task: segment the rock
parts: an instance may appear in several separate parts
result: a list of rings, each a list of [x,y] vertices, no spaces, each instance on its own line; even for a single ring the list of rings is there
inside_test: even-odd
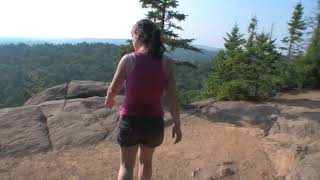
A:
[[[312,142],[309,142],[308,145],[308,152],[311,154],[319,153],[320,151],[320,140],[316,140]]]
[[[36,152],[40,152],[52,149],[56,150],[84,144],[92,144],[104,140],[108,136],[112,136],[113,140],[116,135],[112,133],[116,127],[118,112],[118,108],[122,102],[124,97],[120,96],[116,97],[116,102],[113,109],[106,109],[104,103],[106,98],[104,97],[93,96],[95,97],[70,99],[54,100],[43,102],[37,105],[31,105],[14,108],[0,109],[0,156],[5,156],[19,154],[28,154]]]
[[[309,120],[312,120],[316,122],[320,123],[320,112],[303,112],[298,114],[300,115],[298,116],[301,116]]]
[[[102,140],[113,131],[116,126],[116,116],[118,113],[118,107],[122,102],[124,96],[118,96],[116,99],[116,103],[114,109],[107,109],[104,105],[105,97],[98,97],[82,98],[67,100],[66,104],[65,104],[63,109],[51,110],[51,114],[48,118],[48,125],[50,136],[52,143],[53,149],[60,149],[67,146],[75,146],[83,144],[92,144],[98,142]],[[46,104],[47,115],[48,113],[48,104]],[[56,102],[57,104],[60,102]],[[51,105],[51,107],[55,105]]]
[[[318,153],[316,154],[305,156],[307,157],[300,161],[299,161],[296,167],[291,171],[287,177],[287,180],[319,180],[320,178],[320,163],[319,165],[320,157],[320,153]]]
[[[280,112],[278,108],[274,105],[270,104],[260,104],[258,105],[254,103],[243,101],[221,101],[217,102],[217,101],[212,100],[210,101],[205,101],[193,103],[192,105],[194,113],[198,114],[207,118],[211,121],[218,122],[224,122],[234,124],[238,126],[251,126],[260,128],[267,131],[272,127],[274,122],[277,120],[277,116]]]
[[[83,81],[75,80],[68,83],[67,83],[49,88],[30,98],[24,105],[36,105],[45,102],[49,101],[66,99],[83,98],[91,97],[96,96],[102,97],[106,96],[107,88],[108,88],[110,83],[95,81]],[[124,94],[123,90],[120,94]]]
[[[319,132],[320,127],[320,123],[316,121],[310,120],[300,116],[295,119],[291,119],[284,117],[280,116],[274,126],[270,129],[269,134],[284,133],[292,135],[298,138],[304,138],[319,139],[320,137],[320,130]]]
[[[235,172],[229,167],[224,167],[220,168],[220,170],[219,175],[222,177],[231,176],[235,174]]]
[[[65,99],[66,97],[67,83],[60,85],[49,88],[30,98],[24,105],[36,105],[46,101],[57,100]]]
[[[226,161],[221,164],[218,164],[219,168],[219,176],[221,177],[225,177],[235,175],[235,165],[234,161]]]
[[[194,177],[197,175],[198,171],[200,171],[200,168],[196,168],[196,169],[192,171],[191,176]]]
[[[207,180],[217,180],[217,179],[211,176],[210,176],[205,179]]]
[[[85,114],[70,112],[60,111],[56,111],[52,116],[48,118],[47,123],[48,121],[49,134],[52,144],[53,149],[56,150],[61,149],[65,146],[73,146],[85,144],[90,144],[98,142],[105,138],[108,132],[104,129],[98,119],[92,114]]]
[[[67,96],[68,99],[79,98],[85,98],[89,97],[98,96],[102,97],[106,96],[107,89],[109,85],[109,83],[93,81],[85,81],[73,80],[75,81],[71,81],[68,85]]]
[[[48,117],[52,116],[55,111],[62,110],[64,109],[64,104],[67,102],[64,100],[52,100],[54,101],[50,101],[44,102],[40,104],[38,104],[38,105],[42,112],[46,117]]]
[[[0,110],[0,156],[17,155],[25,155],[37,152],[42,152],[50,149],[51,145],[47,135],[48,131],[46,124],[46,118],[37,106],[23,106],[21,107],[9,108]]]

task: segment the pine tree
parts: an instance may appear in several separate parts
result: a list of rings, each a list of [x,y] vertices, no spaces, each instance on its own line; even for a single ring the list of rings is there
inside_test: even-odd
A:
[[[227,37],[223,38],[225,40],[225,44],[224,45],[226,49],[226,52],[228,56],[233,57],[237,55],[238,53],[243,51],[243,46],[245,42],[245,39],[243,38],[243,34],[240,33],[238,25],[236,23],[232,29],[230,33],[227,33]]]
[[[250,22],[248,30],[249,35],[247,40],[244,40],[243,36],[239,31],[238,27],[234,26],[231,32],[227,33],[227,37],[225,39],[224,37],[226,50],[222,52],[213,60],[212,71],[207,81],[206,81],[202,92],[204,97],[214,97],[221,100],[232,100],[255,99],[267,98],[275,94],[275,93],[279,88],[281,80],[280,77],[282,65],[280,66],[280,55],[276,50],[275,40],[273,40],[269,34],[256,32],[258,19],[254,16]]]
[[[229,92],[230,87],[237,87],[242,86],[241,74],[241,69],[240,64],[243,58],[243,51],[245,40],[243,37],[243,34],[240,33],[238,25],[235,25],[225,38],[224,36],[225,43],[224,45],[226,50],[219,53],[213,60],[212,68],[212,72],[209,77],[207,81],[204,83],[204,87],[202,93],[202,97],[216,97],[219,99],[244,99],[243,94],[229,93],[231,94],[225,92]]]
[[[142,8],[150,9],[147,14],[147,18],[157,24],[161,30],[162,35],[164,44],[167,46],[169,51],[173,51],[177,48],[181,48],[199,52],[201,52],[201,50],[191,45],[194,39],[186,39],[180,38],[176,31],[183,31],[182,27],[176,24],[175,21],[180,22],[186,19],[187,15],[179,12],[175,10],[179,5],[178,0],[139,0],[142,4]],[[121,47],[121,55],[133,51],[133,47],[130,39],[126,44]]]
[[[256,40],[257,32],[256,32],[258,24],[258,20],[256,16],[253,16],[250,21],[248,28],[248,38],[246,42],[246,57],[245,61],[247,64],[251,64],[254,60],[256,55],[256,48],[255,50],[256,44]]]
[[[307,86],[311,86],[313,88],[320,88],[320,0],[318,2],[318,11],[316,15],[317,23],[312,36],[311,42],[307,50],[306,55],[303,61],[304,65],[308,68],[304,68],[308,70],[309,71],[305,73],[307,77],[305,78]]]
[[[302,41],[303,31],[306,30],[306,24],[304,20],[303,19],[303,9],[304,9],[301,3],[300,2],[295,6],[294,10],[293,15],[290,21],[291,22],[288,22],[289,27],[288,31],[289,31],[288,37],[287,35],[282,41],[289,47],[285,48],[288,52],[288,57],[290,60],[292,56],[297,55],[301,52],[299,49],[299,43]]]
[[[147,8],[151,10],[147,13],[147,18],[158,24],[161,31],[164,39],[163,40],[165,44],[169,46],[170,51],[172,51],[176,48],[181,48],[196,51],[200,51],[199,49],[191,45],[191,43],[195,40],[193,39],[184,39],[180,38],[178,34],[176,33],[177,29],[179,31],[183,30],[182,27],[176,24],[175,21],[180,22],[185,20],[187,16],[186,14],[180,13],[179,12],[175,10],[179,5],[178,1],[176,0],[139,0],[142,4],[142,8]]]
[[[275,40],[272,40],[269,34],[264,33],[260,33],[256,35],[256,40],[255,51],[256,49],[254,60],[250,67],[254,72],[253,76],[254,88],[255,89],[254,94],[254,98],[258,99],[262,97],[263,98],[267,97],[272,96],[274,92],[278,89],[280,78],[279,76],[281,72],[279,71],[280,65],[280,54],[276,50]]]
[[[248,27],[248,32],[249,36],[246,44],[247,49],[254,46],[254,42],[257,32],[256,33],[258,22],[256,15],[255,17],[254,15],[251,19],[251,20]]]

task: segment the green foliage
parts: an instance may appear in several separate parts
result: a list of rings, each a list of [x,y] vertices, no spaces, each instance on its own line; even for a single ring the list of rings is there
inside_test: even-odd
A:
[[[27,77],[25,83],[25,90],[28,96],[30,96],[30,97],[40,92],[45,89],[45,83],[43,77],[43,75],[38,71],[34,69],[31,70],[27,72]]]
[[[252,86],[250,86],[250,81],[243,80],[239,79],[241,80],[236,79],[238,80],[232,80],[222,84],[219,88],[217,92],[217,99],[220,100],[239,100],[246,99],[252,96],[249,93],[253,91],[249,88],[252,88]]]
[[[242,34],[239,31],[239,29],[236,24],[231,31],[231,33],[227,33],[227,37],[225,38],[225,45],[226,51],[223,51],[218,54],[213,61],[212,68],[212,72],[207,80],[204,84],[202,95],[203,98],[212,97],[222,100],[228,100],[255,99],[267,98],[275,94],[275,91],[280,88],[282,79],[281,78],[281,63],[282,63],[280,54],[276,51],[275,40],[271,39],[270,35],[263,33],[256,33],[257,24],[257,20],[254,16],[250,22],[248,30],[249,36],[247,40],[244,39]]]
[[[303,19],[303,9],[304,9],[300,1],[295,7],[294,10],[293,15],[290,21],[291,22],[288,22],[289,27],[288,32],[289,30],[289,35],[285,37],[282,41],[286,44],[288,45],[288,47],[283,49],[289,50],[288,51],[288,57],[290,60],[292,56],[295,56],[301,54],[301,47],[299,47],[299,43],[302,41],[303,31],[306,30],[306,26],[307,27],[305,22]]]
[[[195,63],[196,67],[196,68],[191,67],[183,65],[179,66],[176,66],[176,71],[177,91],[178,99],[180,103],[180,104],[185,105],[200,99],[200,94],[202,87],[203,82],[205,81],[209,73],[210,68],[210,64],[209,62],[205,63],[201,62],[203,63]]]
[[[92,80],[110,82],[112,78],[119,59],[120,47],[115,45],[98,43],[89,44],[87,43],[73,45],[69,44],[55,45],[50,44],[32,45],[18,44],[4,45],[0,45],[0,108],[16,106],[20,106],[29,98],[33,95],[47,88],[74,80]],[[193,64],[184,64],[176,67],[176,76],[179,101],[183,104],[187,104],[196,99],[202,86],[202,82],[207,77],[210,67],[209,62],[200,63],[196,62]]]
[[[71,81],[72,80],[86,80],[111,81],[118,60],[119,50],[119,46],[100,43],[89,44],[85,43],[74,45],[69,44],[55,45],[50,44],[34,45],[19,44],[3,45],[0,46],[0,103],[0,108],[11,106],[18,106],[23,104],[28,98],[44,89]]]
[[[232,29],[230,35],[228,32],[227,34],[227,38],[224,38],[225,42],[225,47],[227,50],[228,56],[232,57],[236,56],[239,52],[243,51],[243,46],[245,42],[245,39],[243,38],[243,34],[240,33],[238,25],[235,25]]]
[[[147,14],[147,18],[157,24],[161,31],[164,44],[168,47],[169,51],[173,51],[177,48],[187,49],[194,51],[201,52],[201,50],[191,45],[194,39],[186,39],[180,38],[176,31],[181,31],[184,29],[175,23],[176,20],[178,22],[185,21],[187,15],[179,12],[175,10],[179,5],[178,0],[139,0],[143,8],[149,9]],[[128,41],[127,44],[123,45],[121,50],[122,54],[130,53],[134,50],[131,41]]]
[[[191,44],[194,39],[184,39],[180,38],[176,31],[180,31],[184,29],[175,23],[175,21],[180,22],[185,20],[187,16],[186,14],[180,13],[176,10],[179,5],[178,0],[139,0],[142,4],[142,8],[150,9],[147,14],[147,18],[151,20],[157,24],[160,28],[162,33],[163,38],[163,42],[169,47],[170,51],[172,51],[176,48],[180,48],[187,49],[195,51],[200,51],[199,49],[191,45]]]
[[[126,54],[129,53],[134,52],[134,48],[132,42],[132,40],[127,40],[125,44],[120,45],[120,58]]]
[[[320,1],[318,1],[318,6],[317,11],[315,16],[316,22],[312,36],[311,41],[305,55],[301,56],[301,57],[296,59],[295,62],[297,74],[299,75],[299,79],[301,82],[300,84],[301,88],[307,88],[309,89],[320,88]]]

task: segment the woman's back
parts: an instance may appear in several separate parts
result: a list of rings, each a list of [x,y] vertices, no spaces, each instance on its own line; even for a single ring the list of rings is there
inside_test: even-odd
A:
[[[133,175],[133,169],[135,162],[135,158],[139,147],[139,158],[140,162],[139,171],[139,179],[151,179],[152,171],[152,158],[154,149],[162,144],[164,137],[164,126],[162,102],[162,98],[165,90],[168,97],[169,107],[173,122],[172,135],[173,139],[176,135],[175,143],[180,142],[182,135],[180,125],[179,107],[176,98],[176,84],[174,72],[174,66],[173,62],[163,56],[165,49],[161,36],[161,31],[156,24],[149,20],[145,19],[137,22],[132,29],[132,42],[135,52],[134,54],[126,55],[122,57],[119,63],[113,79],[108,89],[105,104],[106,108],[112,108],[115,103],[115,97],[119,92],[124,81],[126,81],[126,92],[125,99],[120,109],[120,114],[118,125],[117,141],[120,146],[120,166],[118,179],[132,179]]]
[[[158,117],[163,117],[163,113],[162,102],[163,93],[167,80],[165,71],[163,65],[163,58],[155,58],[149,55],[140,52],[136,52],[130,57],[132,61],[130,70],[127,71],[125,91],[125,99],[123,104],[120,109],[120,114],[123,115],[137,116]]]

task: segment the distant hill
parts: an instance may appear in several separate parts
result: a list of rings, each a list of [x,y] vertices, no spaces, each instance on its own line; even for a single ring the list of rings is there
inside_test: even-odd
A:
[[[45,44],[45,43],[58,45],[59,44],[76,44],[85,42],[88,43],[107,43],[111,44],[120,45],[124,44],[127,40],[128,39],[117,39],[89,38],[60,38],[56,39],[42,38],[44,39],[36,38],[20,38],[18,37],[16,38],[0,37],[0,45],[7,44],[16,44],[23,43],[28,45]],[[202,45],[194,45],[194,46],[203,50],[203,53],[200,53],[192,51],[179,48],[174,51],[175,52],[170,52],[168,55],[173,58],[180,61],[199,62],[206,62],[210,61],[211,58],[215,56],[220,49],[208,46]]]
[[[51,44],[36,44],[32,45],[22,44],[18,44],[0,45],[0,108],[16,106],[19,106],[34,94],[39,92],[44,89],[68,82],[72,80],[91,80],[108,82],[112,80],[113,74],[120,57],[120,46],[106,43]],[[177,87],[179,90],[178,96],[179,100],[182,104],[186,104],[192,101],[193,96],[197,95],[202,86],[202,82],[207,78],[210,68],[209,56],[205,50],[203,54],[185,51],[178,49],[170,55],[178,57],[176,58],[180,60],[196,60],[193,64],[198,68],[192,68],[188,66],[177,66],[176,71]]]
[[[120,45],[126,42],[126,39],[113,39],[93,38],[58,38],[54,39],[46,38],[21,38],[17,37],[17,38],[0,37],[0,45],[3,44],[17,44],[22,43],[30,45],[41,44],[47,43],[50,44],[76,44],[85,42],[88,43],[108,43],[118,45]]]
[[[174,59],[180,61],[198,62],[207,62],[211,60],[213,56],[214,57],[217,54],[219,50],[212,50],[202,49],[202,53],[198,52],[196,52],[179,48],[177,48],[174,52],[170,52],[168,55]]]

